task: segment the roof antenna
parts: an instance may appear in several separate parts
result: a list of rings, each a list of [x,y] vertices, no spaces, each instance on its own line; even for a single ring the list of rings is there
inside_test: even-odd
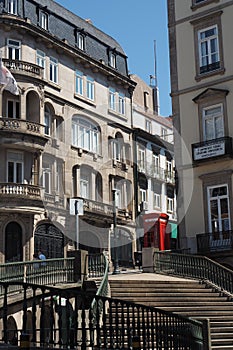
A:
[[[156,51],[156,40],[154,40],[154,75],[150,75],[150,86],[152,87],[153,91],[153,108],[155,113],[157,114],[161,113],[159,111],[159,92],[157,84],[157,68]]]

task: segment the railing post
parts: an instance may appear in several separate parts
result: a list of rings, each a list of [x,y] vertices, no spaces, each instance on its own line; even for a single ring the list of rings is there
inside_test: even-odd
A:
[[[67,257],[73,257],[75,258],[74,263],[74,282],[83,282],[83,280],[87,278],[88,266],[88,260],[87,258],[88,252],[84,250],[76,250],[72,251],[68,251],[67,253]]]
[[[210,328],[210,324],[209,319],[205,319],[202,321],[203,325],[203,350],[210,350],[211,348],[211,343]]]

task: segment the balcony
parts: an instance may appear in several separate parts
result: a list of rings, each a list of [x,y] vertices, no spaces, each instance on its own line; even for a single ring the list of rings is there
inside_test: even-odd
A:
[[[17,202],[17,204],[27,205],[27,201],[29,201],[29,205],[31,206],[32,204],[31,200],[41,202],[41,194],[40,189],[38,186],[26,184],[8,183],[0,183],[0,199],[3,207],[4,206],[6,205],[6,201],[9,204],[13,202]],[[21,201],[24,200],[23,202]]]
[[[232,158],[232,138],[230,137],[223,137],[221,138],[215,139],[202,142],[198,143],[192,144],[192,158],[194,163],[197,163],[206,161],[216,159],[227,156],[231,156]]]
[[[214,253],[227,251],[232,250],[233,244],[233,232],[231,229],[230,231],[207,233],[198,234],[196,235],[197,243],[197,252],[201,254],[207,255],[211,253]]]
[[[19,60],[3,59],[4,66],[10,70],[13,74],[21,74],[33,77],[34,78],[43,78],[43,68],[35,64]]]
[[[108,224],[112,224],[113,220],[113,205],[108,204],[91,200],[89,199],[79,197],[79,198],[76,199],[82,199],[83,201],[84,217],[87,221],[96,220],[94,221],[99,221],[99,223],[103,225],[103,223]],[[122,225],[126,223],[126,221],[131,220],[132,218],[132,212],[126,209],[118,209],[117,207],[117,223]]]
[[[44,125],[39,124],[35,122],[32,122],[27,120],[8,118],[0,118],[0,132],[4,131],[5,132],[9,132],[9,137],[13,136],[12,135],[12,132],[22,134],[26,134],[32,136],[32,135],[42,137],[47,142],[47,138],[44,134]]]

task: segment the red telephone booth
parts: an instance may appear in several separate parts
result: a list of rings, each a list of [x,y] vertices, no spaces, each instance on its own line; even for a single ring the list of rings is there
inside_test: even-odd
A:
[[[166,233],[166,228],[168,223],[169,215],[168,215],[165,213],[161,213],[158,219],[158,223],[159,241],[159,249],[162,250],[170,249],[170,240]]]

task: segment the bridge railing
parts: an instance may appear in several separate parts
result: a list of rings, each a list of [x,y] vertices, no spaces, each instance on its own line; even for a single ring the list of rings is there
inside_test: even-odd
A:
[[[187,254],[182,254],[167,252],[160,252],[154,252],[154,268],[155,272],[164,274],[195,278],[202,280],[206,280],[212,283],[222,289],[232,294],[233,294],[233,271],[229,269],[206,257],[202,256]]]
[[[53,285],[59,283],[70,283],[74,281],[74,259],[76,259],[72,257],[70,258],[51,259],[41,260],[37,260],[22,262],[14,262],[10,263],[0,264],[0,282],[10,282],[14,281],[19,282],[32,283],[44,285]],[[15,290],[16,286],[12,286],[10,290]],[[0,287],[0,295],[2,295],[2,291]]]
[[[20,282],[5,283],[0,282],[1,287],[4,291],[3,303],[0,308],[0,321],[3,326],[0,335],[0,341],[17,346],[22,338],[28,342],[28,348],[35,349],[49,348],[56,349],[134,349],[137,342],[137,349],[150,350],[160,349],[175,350],[191,349],[200,350],[209,350],[208,332],[209,328],[208,321],[199,321],[193,320],[155,308],[122,300],[98,296],[89,295],[76,288],[68,289],[62,289]],[[12,303],[8,290],[9,286],[17,284],[22,291],[23,300],[21,309],[15,309],[15,315],[12,311]],[[16,319],[21,328],[17,328],[17,323],[12,322],[12,316]],[[94,300],[95,308],[89,308]]]

